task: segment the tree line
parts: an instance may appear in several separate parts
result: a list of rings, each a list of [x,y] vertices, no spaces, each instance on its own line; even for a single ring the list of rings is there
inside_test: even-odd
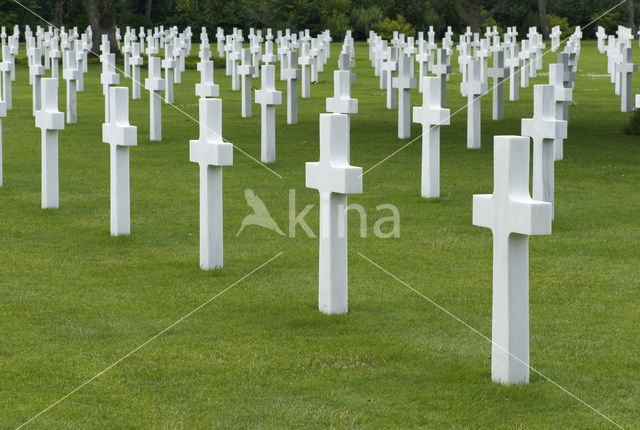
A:
[[[611,35],[619,23],[631,27],[635,34],[635,2],[630,0],[598,19],[600,15],[617,4],[619,0],[411,0],[19,0],[23,7],[12,0],[0,0],[0,25],[10,27],[15,24],[32,26],[46,25],[36,14],[56,26],[83,28],[90,24],[98,33],[107,32],[115,26],[150,27],[161,25],[193,28],[196,36],[202,26],[207,28],[211,38],[218,26],[229,32],[235,27],[248,32],[249,27],[281,29],[289,28],[293,31],[309,29],[314,33],[330,28],[333,37],[340,40],[349,28],[356,40],[364,40],[371,29],[387,37],[394,31],[401,31],[410,35],[433,27],[437,37],[441,37],[449,25],[456,34],[464,31],[468,25],[477,32],[487,25],[495,25],[502,31],[509,26],[515,26],[520,34],[526,34],[530,26],[536,26],[543,35],[548,35],[550,28],[558,24],[565,35],[573,31],[574,26],[585,26],[595,20],[590,30],[585,31],[584,37],[592,37],[597,26],[602,25]]]

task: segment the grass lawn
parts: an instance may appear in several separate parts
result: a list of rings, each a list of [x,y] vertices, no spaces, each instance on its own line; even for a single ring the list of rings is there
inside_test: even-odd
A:
[[[250,187],[264,202],[283,231],[288,232],[289,189],[294,189],[297,210],[315,204],[305,221],[318,232],[318,192],[304,187],[305,162],[319,159],[318,115],[333,92],[332,71],[337,65],[339,44],[333,44],[331,57],[309,99],[299,99],[299,124],[286,126],[286,105],[277,107],[277,162],[270,166],[282,179],[236,150],[233,165],[224,169],[225,268],[207,273],[198,267],[198,166],[189,162],[188,141],[198,136],[198,125],[179,110],[198,118],[194,88],[200,73],[189,69],[175,88],[175,108],[163,104],[163,142],[149,142],[149,93],[130,103],[130,122],[138,127],[138,146],[131,149],[131,236],[112,238],[109,232],[109,147],[100,139],[104,105],[97,64],[85,76],[85,91],[78,95],[78,123],[59,132],[61,207],[55,211],[40,209],[40,130],[34,126],[27,66],[18,65],[12,110],[3,121],[4,184],[0,192],[0,428],[16,428],[280,252],[284,253],[29,423],[30,428],[278,428],[288,427],[433,428],[610,428],[614,425],[533,371],[530,384],[506,387],[490,382],[490,343],[361,257],[360,252],[488,337],[491,333],[491,231],[471,225],[473,194],[490,193],[493,186],[493,135],[520,134],[520,118],[532,117],[532,85],[547,83],[548,73],[539,73],[517,102],[505,101],[505,120],[491,121],[491,95],[482,98],[482,149],[466,150],[466,111],[459,112],[441,131],[441,198],[431,201],[420,198],[420,139],[363,177],[364,194],[348,197],[368,209],[367,237],[360,238],[356,212],[351,212],[349,231],[349,313],[338,316],[325,316],[317,311],[318,243],[299,227],[293,239],[253,225],[235,237],[243,218],[250,213],[243,192]],[[530,365],[624,428],[639,428],[640,417],[640,139],[622,133],[630,114],[620,114],[620,101],[606,75],[606,56],[598,53],[595,42],[583,42],[563,160],[556,163],[556,216],[552,235],[530,240]],[[385,97],[367,59],[367,45],[358,42],[353,96],[359,100],[359,113],[351,117],[351,164],[368,169],[408,141],[397,139],[397,112],[385,109]],[[231,80],[218,68],[214,76],[222,91],[224,137],[255,158],[260,156],[260,109],[254,103],[252,119],[240,118],[240,92],[231,92]],[[375,206],[395,204],[400,212],[400,238],[375,238],[373,223],[390,213]],[[460,76],[455,59],[447,97],[452,113],[466,103],[459,93]],[[65,82],[61,80],[59,107],[65,109]],[[414,90],[411,104],[421,103],[421,95]],[[422,132],[418,124],[412,124],[413,138]],[[545,70],[556,54],[545,56]],[[285,81],[276,82],[284,97]]]

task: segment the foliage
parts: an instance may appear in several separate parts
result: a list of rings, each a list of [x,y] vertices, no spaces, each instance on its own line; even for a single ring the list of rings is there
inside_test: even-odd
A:
[[[379,21],[383,19],[383,11],[376,5],[369,7],[357,7],[352,10],[351,15],[351,22],[353,33],[353,37],[358,40],[363,40],[367,38],[370,30],[373,30],[375,24]]]
[[[322,21],[324,28],[329,29],[332,37],[338,40],[344,39],[345,33],[350,27],[350,22],[349,13],[351,6],[351,0],[327,0],[323,3],[322,12]]]
[[[573,31],[569,25],[567,17],[561,17],[554,15],[548,14],[547,17],[550,32],[555,26],[559,26],[561,33],[561,40],[564,40],[571,36]]]
[[[630,116],[624,130],[626,134],[628,134],[636,136],[640,135],[640,109],[636,109]]]
[[[607,34],[615,34],[618,24],[624,24],[621,21],[621,14],[619,11],[615,11],[602,15],[606,11],[602,11],[596,13],[591,16],[591,20],[594,21],[593,25],[594,33],[598,26],[602,26]]]
[[[375,29],[381,37],[387,39],[391,39],[393,36],[393,32],[403,33],[407,36],[415,36],[415,28],[409,23],[405,19],[402,15],[397,15],[395,20],[390,20],[388,17],[380,21],[376,24]]]
[[[464,32],[465,26],[455,9],[454,1],[418,0],[152,0],[151,19],[145,17],[146,0],[107,0],[117,25],[121,27],[158,26],[177,26],[181,30],[188,26],[198,30],[204,26],[213,34],[218,26],[229,32],[235,27],[247,33],[250,27],[261,29],[269,28],[280,29],[287,27],[294,31],[308,29],[314,34],[329,28],[335,38],[341,37],[350,27],[356,40],[365,40],[370,30],[380,23],[384,26],[394,22],[399,14],[416,31],[426,31],[432,25],[438,37],[442,37],[447,26],[451,26],[455,34]],[[546,0],[548,16],[566,17],[568,27],[584,26],[617,3],[613,0]],[[520,34],[526,34],[528,27],[538,25],[538,10],[536,1],[526,0],[509,0],[491,18],[482,23],[482,27],[496,25],[504,29],[509,26],[515,26]],[[56,2],[63,1],[63,22],[66,27],[85,28],[88,24],[83,0],[20,0],[24,5],[49,22],[53,22]],[[43,21],[20,6],[13,0],[0,0],[0,24],[11,28],[14,24],[35,26],[46,25]],[[584,37],[593,37],[597,25],[602,25],[610,33],[614,32],[618,24],[627,25],[627,9],[623,3],[592,25],[591,31],[584,31]],[[482,13],[492,10],[501,0],[461,0],[467,9],[472,4],[479,5]],[[640,11],[636,9],[636,17],[640,16]]]

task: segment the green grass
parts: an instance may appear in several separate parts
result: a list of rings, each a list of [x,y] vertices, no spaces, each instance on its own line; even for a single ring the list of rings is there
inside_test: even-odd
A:
[[[472,194],[492,192],[492,136],[520,133],[520,119],[532,115],[532,87],[520,90],[521,101],[505,103],[505,120],[491,121],[491,96],[483,98],[482,150],[466,150],[466,112],[459,113],[441,132],[441,198],[431,202],[420,197],[420,140],[364,176],[364,193],[348,198],[368,210],[368,237],[360,239],[355,215],[349,226],[349,314],[328,317],[317,311],[318,243],[299,229],[294,239],[251,226],[235,238],[242,219],[250,212],[243,191],[252,187],[285,232],[288,228],[288,189],[295,189],[298,210],[316,203],[307,220],[314,231],[318,229],[318,192],[304,188],[304,162],[318,160],[318,116],[333,91],[331,70],[337,65],[338,44],[333,44],[331,57],[309,99],[299,99],[299,124],[286,126],[286,106],[277,107],[277,162],[271,167],[284,178],[280,179],[236,150],[233,166],[224,169],[225,268],[205,273],[198,266],[198,167],[188,160],[188,141],[198,136],[198,125],[175,109],[163,104],[163,142],[148,141],[148,92],[130,104],[130,121],[138,127],[138,146],[131,149],[131,237],[111,238],[109,232],[109,149],[100,139],[104,104],[99,81],[100,65],[91,65],[78,101],[78,123],[60,132],[60,210],[40,210],[40,130],[35,128],[26,66],[18,66],[13,109],[4,120],[4,184],[0,192],[0,428],[15,428],[279,252],[284,254],[31,422],[30,428],[281,428],[285,427],[430,428],[609,428],[613,425],[534,372],[529,385],[506,387],[490,382],[490,344],[359,256],[361,252],[487,336],[491,331],[491,232],[471,225]],[[606,73],[606,57],[596,52],[595,42],[583,42],[563,161],[556,163],[556,216],[552,235],[530,240],[530,317],[532,366],[624,427],[638,429],[640,391],[638,337],[640,317],[640,140],[623,132],[629,114],[622,114]],[[360,111],[351,118],[351,163],[367,169],[406,143],[397,139],[397,111],[389,111],[367,58],[367,45],[357,44],[355,97]],[[216,69],[215,80],[221,86],[224,137],[257,159],[260,153],[260,113],[254,103],[252,119],[240,118],[240,94],[230,91],[230,78]],[[373,221],[389,213],[374,209],[385,202],[398,206],[401,218],[401,237],[381,240],[373,235]],[[175,88],[175,106],[197,117],[194,87],[200,73],[190,69]],[[453,112],[463,105],[457,72],[448,84],[448,104]],[[65,108],[64,84],[61,80],[59,108]],[[546,83],[546,72],[530,83]],[[414,123],[411,134],[418,136],[421,128]],[[411,103],[422,102],[416,90]]]

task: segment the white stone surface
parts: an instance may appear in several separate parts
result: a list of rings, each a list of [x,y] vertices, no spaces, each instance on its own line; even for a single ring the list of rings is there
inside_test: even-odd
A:
[[[632,55],[632,47],[628,47],[623,49],[621,61],[618,65],[617,71],[620,75],[621,112],[630,112],[632,108],[632,74],[638,71],[638,64],[633,64]]]
[[[551,203],[553,218],[554,186],[554,161],[555,157],[554,140],[558,138],[567,138],[567,122],[555,119],[554,85],[534,85],[534,114],[532,119],[521,119],[521,134],[532,138],[533,142],[533,199]]]
[[[298,121],[297,116],[298,111],[297,104],[297,83],[299,78],[301,78],[302,74],[301,70],[297,68],[298,62],[297,52],[295,49],[288,52],[287,59],[286,58],[287,63],[286,67],[282,70],[282,76],[287,82],[287,124],[297,124]]]
[[[549,64],[549,84],[554,87],[555,113],[555,120],[564,120],[564,110],[565,106],[570,104],[572,100],[572,89],[564,86],[564,68],[562,64]],[[563,160],[563,138],[557,137],[554,141],[554,160]]]
[[[81,72],[78,67],[77,60],[77,56],[75,51],[66,51],[64,54],[64,58],[63,77],[66,82],[66,119],[68,124],[73,124],[77,123],[77,83]]]
[[[493,290],[491,374],[493,381],[505,384],[527,383],[529,379],[529,353],[528,240],[531,235],[551,235],[551,207],[549,203],[534,200],[529,197],[529,138],[517,136],[495,136],[494,141],[494,191],[492,195],[473,195],[473,225],[492,229],[493,236]]]
[[[450,125],[450,110],[441,107],[441,99],[440,95],[441,87],[441,80],[437,77],[423,77],[423,102],[422,106],[413,107],[413,122],[418,123],[422,125],[422,147],[421,180],[421,195],[425,198],[436,198],[440,196],[440,125]]]
[[[169,104],[173,103],[174,97],[174,79],[175,75],[174,70],[176,67],[176,62],[174,58],[173,51],[173,45],[169,43],[165,45],[165,56],[163,60],[161,65],[165,72],[165,103]]]
[[[64,129],[64,113],[58,111],[58,79],[52,78],[44,78],[42,82],[41,94],[42,106],[36,113],[35,123],[37,127],[41,129],[41,159],[42,165],[41,184],[42,194],[41,198],[42,208],[59,208],[59,183],[58,160],[58,131]]]
[[[132,87],[132,99],[141,99],[141,77],[140,73],[141,67],[143,63],[143,59],[140,54],[140,45],[137,41],[132,44],[132,56],[130,60],[131,71]]]
[[[161,75],[161,61],[159,57],[150,56],[148,59],[148,65],[149,77],[145,81],[145,88],[149,91],[150,97],[150,141],[158,141],[162,140],[162,125],[161,106],[162,106],[160,93],[164,90],[165,82]]]
[[[506,71],[504,65],[504,52],[501,50],[493,52],[493,63],[488,72],[488,76],[493,79],[492,94],[493,92],[492,117],[493,120],[502,120],[504,117],[504,79],[506,76]]]
[[[198,64],[199,69],[201,74],[201,82],[195,85],[195,93],[197,97],[204,98],[208,98],[219,97],[219,85],[214,83],[214,65],[213,61],[205,61]]]
[[[274,163],[276,159],[275,127],[275,105],[282,104],[282,93],[275,90],[275,65],[262,65],[261,78],[262,88],[256,91],[255,98],[255,102],[261,105],[261,161],[264,163]]]
[[[481,145],[481,96],[487,92],[487,83],[481,81],[480,71],[481,65],[479,60],[475,59],[469,62],[468,80],[461,84],[468,99],[467,110],[467,148],[472,149],[478,149]]]
[[[128,97],[129,89],[125,87],[111,87],[109,91],[110,103],[110,121],[102,125],[102,141],[110,145],[110,228],[112,236],[126,235],[130,234],[130,197],[129,164],[129,147],[137,145],[137,127],[129,125],[129,102]]]
[[[306,188],[319,189],[320,197],[319,268],[319,311],[328,314],[339,314],[347,312],[348,308],[347,237],[347,194],[362,193],[362,168],[349,165],[349,119],[347,114],[320,114],[320,162],[306,162]]]
[[[223,140],[222,135],[222,99],[201,98],[199,102],[199,115],[200,131],[199,140],[190,140],[190,161],[199,164],[200,170],[200,266],[204,271],[223,267],[223,212],[222,189],[222,166],[233,165],[233,145]]]
[[[398,92],[398,138],[403,139],[410,138],[411,134],[411,89],[416,88],[416,80],[413,74],[413,57],[403,56],[399,59],[398,76],[393,77],[392,84]]]
[[[238,67],[238,72],[241,82],[241,116],[244,118],[249,118],[252,116],[251,89],[251,81],[253,73],[253,67],[251,63],[251,55],[249,49],[242,49],[242,63]]]

